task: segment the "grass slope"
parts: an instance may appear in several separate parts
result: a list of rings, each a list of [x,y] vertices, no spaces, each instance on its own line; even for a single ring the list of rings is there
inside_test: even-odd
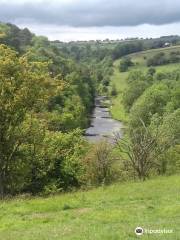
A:
[[[129,72],[125,72],[121,73],[119,70],[120,60],[118,60],[114,62],[114,72],[111,78],[111,84],[115,86],[118,93],[117,96],[112,98],[112,102],[111,113],[113,118],[117,120],[124,121],[122,122],[127,122],[128,120],[128,116],[126,112],[125,111],[124,107],[122,103],[122,94],[124,90],[126,87],[126,80]]]
[[[112,104],[111,113],[114,119],[121,120],[119,121],[127,122],[128,120],[128,114],[126,113],[122,103],[122,94],[124,90],[126,87],[126,80],[128,75],[130,71],[135,70],[147,71],[148,67],[147,68],[146,63],[147,59],[160,52],[165,52],[163,53],[168,54],[173,51],[180,51],[180,46],[171,46],[173,47],[154,49],[140,52],[131,54],[129,55],[134,63],[136,63],[136,65],[132,67],[131,66],[127,72],[121,72],[119,71],[120,59],[115,61],[114,64],[114,72],[111,78],[111,84],[115,86],[118,92],[118,94],[116,97],[112,98]],[[174,64],[169,64],[155,67],[157,72],[164,71],[171,71],[176,69],[180,67],[180,63],[176,63]]]
[[[180,239],[180,184],[180,176],[173,176],[169,177],[161,177],[141,183],[141,182],[117,184],[107,187],[100,188],[86,192],[81,192],[45,198],[38,198],[26,200],[20,199],[9,201],[0,202],[0,239],[5,240],[103,240],[134,240],[140,238],[135,235],[134,230],[137,226],[141,226],[147,229],[173,229],[173,234],[145,234],[142,239],[172,240],[176,240]]]

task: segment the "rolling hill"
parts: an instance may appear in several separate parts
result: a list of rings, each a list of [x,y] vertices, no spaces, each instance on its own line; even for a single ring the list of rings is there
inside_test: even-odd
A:
[[[180,51],[180,45],[176,46],[173,46],[166,48],[153,49],[145,51],[135,53],[127,55],[131,58],[132,61],[135,65],[129,68],[127,72],[121,72],[119,71],[119,67],[121,60],[121,59],[116,60],[114,63],[114,72],[111,78],[111,84],[115,86],[118,92],[118,95],[114,98],[112,100],[112,106],[111,111],[113,118],[126,122],[128,121],[128,116],[124,109],[123,105],[122,104],[122,93],[126,87],[126,80],[130,71],[135,70],[140,70],[146,72],[148,69],[146,62],[148,58],[150,58],[156,54],[162,52],[168,55],[170,54],[170,52]],[[174,70],[178,68],[180,68],[180,63],[170,63],[172,64],[167,64],[159,66],[155,66],[156,72],[165,71],[169,71]]]

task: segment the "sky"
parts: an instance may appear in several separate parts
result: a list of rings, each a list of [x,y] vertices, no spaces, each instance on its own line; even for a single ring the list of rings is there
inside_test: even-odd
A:
[[[45,35],[51,40],[69,41],[78,40],[102,40],[107,38],[112,39],[118,39],[130,37],[157,37],[167,35],[180,35],[180,0],[10,0],[0,0],[0,21],[5,22],[9,22],[17,24],[20,28],[28,27],[30,30],[38,35]]]

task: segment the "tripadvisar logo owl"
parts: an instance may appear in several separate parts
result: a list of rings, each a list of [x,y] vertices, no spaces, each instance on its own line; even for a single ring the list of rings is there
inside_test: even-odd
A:
[[[135,230],[135,234],[141,236],[139,235],[143,235],[144,231],[142,227],[137,227]]]

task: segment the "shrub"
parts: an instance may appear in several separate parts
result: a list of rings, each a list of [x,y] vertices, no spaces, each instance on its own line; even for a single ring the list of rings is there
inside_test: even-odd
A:
[[[84,158],[84,163],[86,168],[86,172],[85,181],[87,181],[87,183],[91,185],[95,185],[108,184],[115,180],[115,171],[116,173],[115,164],[116,160],[112,153],[112,148],[111,144],[105,141],[104,141],[92,146],[87,154],[85,160]]]
[[[112,85],[111,94],[110,92],[111,96],[117,96],[117,90],[115,86],[116,85]]]
[[[163,65],[169,63],[169,59],[167,58],[163,52],[160,52],[158,53],[151,58],[150,57],[147,61],[147,66],[154,66]]]
[[[130,58],[128,57],[126,57],[122,59],[120,65],[119,69],[121,73],[122,72],[126,72],[127,71],[129,67],[134,65]]]

